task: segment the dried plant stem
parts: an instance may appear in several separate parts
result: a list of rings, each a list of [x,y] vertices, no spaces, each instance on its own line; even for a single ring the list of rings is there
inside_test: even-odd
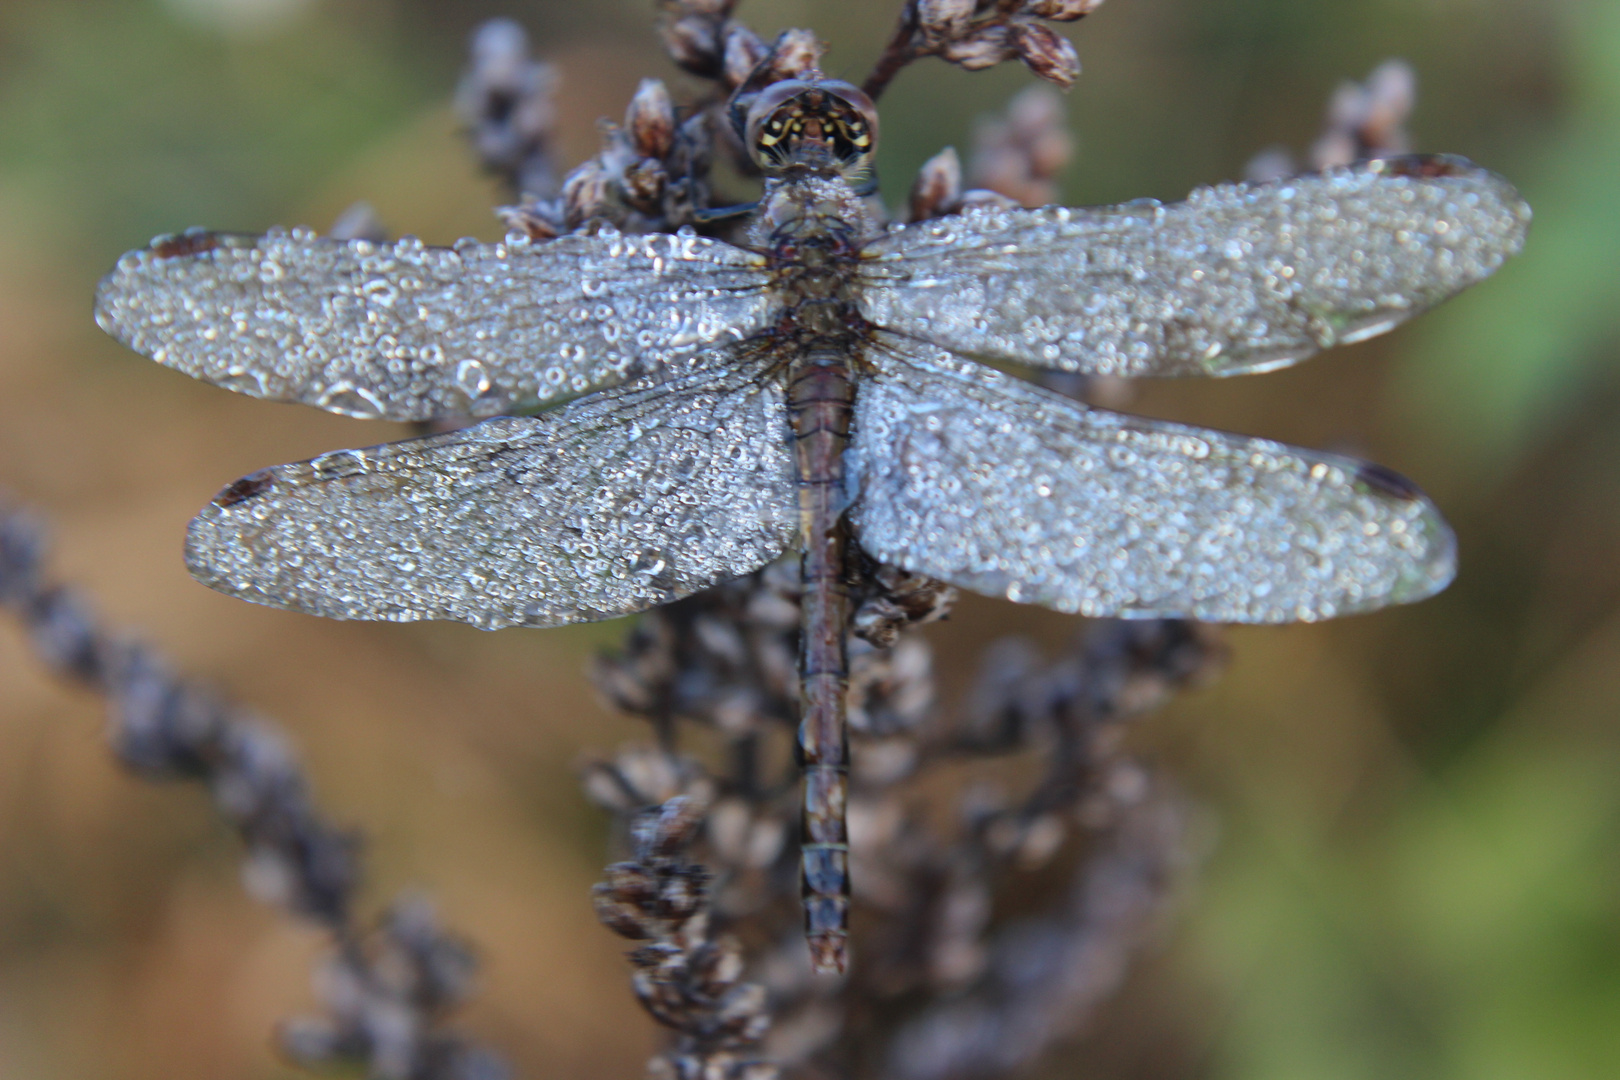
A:
[[[193,780],[208,786],[222,815],[239,832],[246,847],[243,880],[256,897],[316,923],[329,932],[334,945],[316,980],[326,1013],[291,1021],[281,1030],[281,1047],[294,1061],[314,1067],[343,1063],[363,1067],[375,1080],[504,1080],[509,1071],[497,1056],[445,1026],[449,1015],[469,994],[475,960],[465,944],[439,926],[430,903],[416,896],[398,898],[371,930],[362,929],[352,909],[360,875],[358,834],[329,822],[314,805],[307,780],[281,734],[267,721],[223,700],[202,684],[177,675],[155,650],[99,627],[81,595],[44,577],[45,535],[38,518],[0,502],[0,603],[22,621],[47,668],[106,697],[113,750],[123,765],[148,780]]]

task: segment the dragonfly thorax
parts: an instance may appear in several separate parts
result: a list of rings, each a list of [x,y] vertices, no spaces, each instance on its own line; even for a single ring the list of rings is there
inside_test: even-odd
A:
[[[860,248],[872,231],[871,219],[862,200],[842,177],[797,173],[770,179],[750,234],[752,245],[766,253],[774,268],[775,290],[783,316],[794,331],[816,337],[840,333],[859,320],[857,289]]]

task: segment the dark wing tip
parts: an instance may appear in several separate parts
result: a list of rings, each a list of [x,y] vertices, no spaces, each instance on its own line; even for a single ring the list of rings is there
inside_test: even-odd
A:
[[[1502,249],[1512,255],[1522,248],[1525,235],[1533,215],[1530,207],[1521,194],[1508,180],[1462,156],[1439,154],[1411,154],[1370,160],[1357,166],[1385,176],[1429,180],[1459,179],[1480,184],[1511,213],[1512,221],[1503,220]]]
[[[1438,154],[1408,154],[1398,156],[1373,159],[1366,164],[1368,168],[1386,175],[1429,179],[1478,175],[1487,171],[1466,158],[1458,155]]]
[[[211,500],[211,505],[224,509],[232,507],[261,495],[273,488],[275,482],[274,469],[263,469],[248,475],[230,484]]]
[[[1357,484],[1364,485],[1377,493],[1408,502],[1423,501],[1426,497],[1422,490],[1412,481],[1401,474],[1384,466],[1369,462],[1361,462],[1357,470],[1355,480]]]
[[[233,243],[234,235],[193,227],[183,232],[158,236],[146,247],[127,251],[97,284],[93,309],[95,320],[101,329],[124,344],[133,346],[129,325],[129,310],[139,310],[142,279],[150,275],[153,264],[202,255]]]
[[[1400,516],[1406,519],[1406,531],[1420,542],[1411,551],[1413,560],[1399,572],[1387,595],[1368,608],[1381,607],[1388,603],[1409,603],[1432,596],[1450,584],[1457,572],[1457,555],[1455,535],[1438,508],[1414,482],[1390,468],[1364,461],[1356,469],[1354,485],[1373,496],[1408,507]]]
[[[156,259],[169,259],[197,255],[213,250],[222,244],[222,235],[200,228],[191,228],[182,233],[157,237],[148,248],[151,253]]]

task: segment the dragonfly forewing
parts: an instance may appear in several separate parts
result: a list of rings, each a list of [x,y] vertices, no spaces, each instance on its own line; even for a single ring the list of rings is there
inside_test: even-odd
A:
[[[1372,465],[1271,442],[1092,409],[1017,379],[912,342],[882,335],[867,352],[878,372],[864,382],[856,405],[854,453],[857,494],[850,514],[857,541],[872,556],[974,591],[1091,616],[1181,616],[1216,622],[1272,623],[1319,619],[1420,599],[1443,589],[1455,572],[1453,536],[1432,503],[1399,477]]]
[[[1162,205],[1149,201],[1102,209],[980,210],[897,229],[866,248],[864,309],[873,324],[978,358],[1069,371],[1126,376],[1247,373],[1285,366],[1325,348],[1378,334],[1486,277],[1522,246],[1531,211],[1508,182],[1459,158],[1390,158],[1267,184],[1226,184],[1197,190],[1183,203]]]
[[[97,289],[96,317],[102,328],[136,351],[205,381],[260,398],[298,402],[353,416],[417,421],[452,414],[484,416],[540,405],[616,384],[723,341],[745,337],[761,328],[767,309],[763,260],[757,255],[695,235],[622,235],[609,231],[541,242],[515,238],[498,245],[464,241],[451,248],[429,247],[412,238],[390,243],[322,238],[301,229],[250,236],[190,231],[125,255]]]
[[[499,417],[462,430],[360,450],[340,451],[253,474],[225,489],[191,523],[185,552],[189,568],[203,583],[250,601],[336,618],[391,620],[449,619],[487,628],[560,625],[633,613],[755,570],[799,542],[795,482],[782,389],[738,348],[699,358],[665,383],[614,388],[536,417]]]

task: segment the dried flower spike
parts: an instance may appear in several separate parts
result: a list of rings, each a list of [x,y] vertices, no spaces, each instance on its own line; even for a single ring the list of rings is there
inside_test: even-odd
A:
[[[253,896],[318,923],[331,934],[333,946],[317,981],[325,1013],[288,1022],[281,1031],[280,1044],[293,1060],[319,1067],[361,1068],[382,1080],[505,1080],[508,1071],[498,1058],[447,1028],[447,1016],[469,993],[474,959],[465,944],[441,930],[425,902],[414,897],[398,900],[376,929],[364,933],[352,916],[359,881],[358,836],[324,819],[313,803],[306,778],[280,732],[190,680],[180,678],[153,650],[109,634],[95,623],[87,604],[70,591],[47,583],[41,570],[46,548],[39,523],[0,502],[0,601],[28,625],[41,658],[52,668],[106,695],[111,747],[128,770],[151,780],[197,780],[209,786],[219,812],[243,838],[243,883]]]

